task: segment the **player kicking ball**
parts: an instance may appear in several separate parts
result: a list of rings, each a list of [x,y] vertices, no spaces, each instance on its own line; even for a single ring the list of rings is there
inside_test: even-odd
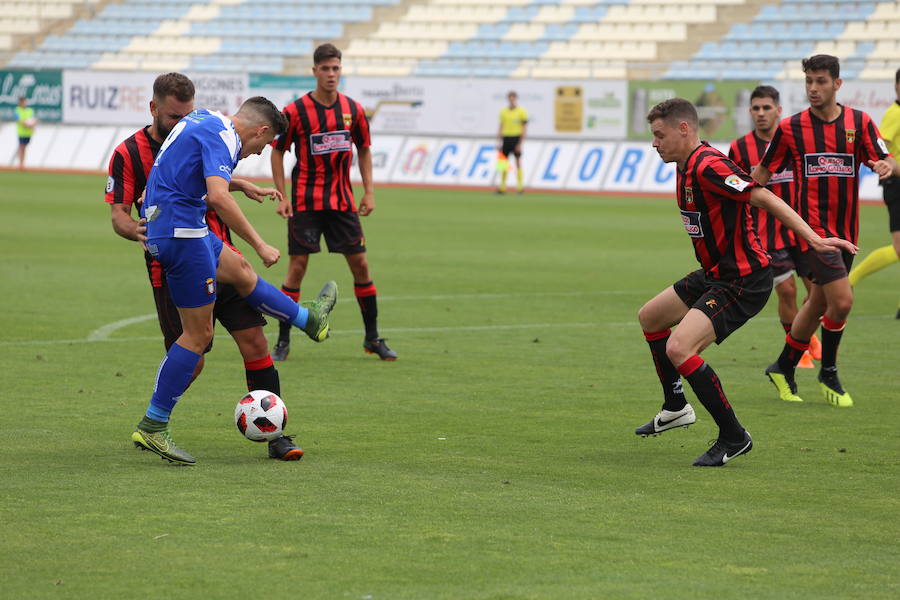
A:
[[[699,139],[696,108],[686,99],[674,98],[656,105],[647,116],[653,136],[653,145],[663,161],[677,163],[677,198],[684,226],[692,242],[701,267],[662,291],[640,309],[638,317],[653,358],[664,395],[663,408],[650,422],[636,429],[635,434],[643,436],[656,435],[672,428],[689,426],[696,421],[695,412],[685,398],[680,377],[686,379],[701,403],[712,416],[720,429],[715,443],[693,462],[693,466],[721,466],[753,449],[752,437],[738,421],[716,372],[698,355],[713,342],[720,343],[764,307],[772,289],[773,278],[766,253],[761,248],[750,217],[750,204],[765,209],[820,252],[856,251],[855,244],[836,238],[822,239],[782,200],[756,183],[723,154]]]
[[[258,276],[244,257],[209,232],[204,216],[209,208],[214,209],[225,224],[255,249],[266,268],[280,259],[280,252],[262,239],[243,214],[228,190],[232,172],[241,158],[256,154],[287,129],[286,119],[269,100],[256,96],[244,102],[237,113],[231,116],[205,110],[191,112],[174,126],[158,152],[148,182],[141,214],[147,221],[147,249],[165,270],[171,297],[178,310],[183,331],[162,360],[148,408],[131,437],[136,446],[153,452],[174,463],[195,464],[195,458],[175,444],[169,432],[169,421],[172,410],[189,385],[195,369],[213,335],[213,314],[218,282],[231,284],[245,302],[259,311],[300,328],[315,342],[325,341],[329,330],[328,317],[336,302],[337,290],[334,282],[329,282],[315,301],[304,305],[297,304]]]

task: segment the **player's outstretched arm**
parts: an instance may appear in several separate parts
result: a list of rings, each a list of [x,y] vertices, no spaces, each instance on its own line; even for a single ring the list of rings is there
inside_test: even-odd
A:
[[[228,180],[218,176],[206,177],[207,193],[207,204],[215,210],[229,228],[245,241],[255,250],[266,267],[270,266],[280,259],[280,252],[275,248],[267,244],[259,235],[247,219],[230,193]]]
[[[878,175],[880,180],[884,180],[893,176],[900,177],[900,167],[893,156],[889,156],[885,158],[877,161],[868,161],[867,165]]]
[[[845,250],[855,255],[858,250],[857,246],[846,240],[838,238],[822,238],[787,204],[780,198],[764,187],[756,187],[751,191],[750,203],[767,211],[802,238],[817,252],[824,252]]]
[[[272,188],[263,188],[254,184],[248,180],[237,178],[232,178],[229,184],[229,191],[239,191],[243,192],[245,196],[260,203],[269,198],[279,202],[283,199],[283,194],[277,190]]]
[[[769,181],[772,175],[772,173],[765,167],[761,165],[757,165],[752,171],[751,176],[756,182],[762,186],[765,186]]]

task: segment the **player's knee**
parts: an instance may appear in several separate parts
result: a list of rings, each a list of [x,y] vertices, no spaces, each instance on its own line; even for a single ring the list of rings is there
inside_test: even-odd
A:
[[[851,311],[853,303],[853,297],[851,295],[846,297],[842,297],[838,299],[829,306],[827,311],[835,320],[842,321],[846,320]]]
[[[654,331],[654,324],[652,316],[652,310],[649,306],[649,301],[641,307],[638,312],[638,320],[641,326],[644,331]]]
[[[666,354],[672,364],[676,366],[676,367],[686,361],[691,356],[696,353],[679,339],[677,336],[671,336],[667,342],[666,347]]]
[[[238,344],[243,359],[246,361],[258,360],[265,357],[269,354],[268,343],[260,328],[259,335],[243,339]]]
[[[900,257],[900,239],[895,239],[893,243],[893,248],[898,257]]]

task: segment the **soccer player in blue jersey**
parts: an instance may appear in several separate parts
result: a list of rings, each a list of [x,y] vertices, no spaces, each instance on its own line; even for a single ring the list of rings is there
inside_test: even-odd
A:
[[[280,252],[262,239],[243,214],[229,191],[233,170],[241,158],[260,153],[264,147],[286,131],[287,123],[282,113],[264,97],[248,99],[232,117],[206,110],[195,110],[176,124],[159,151],[149,178],[141,214],[147,221],[147,249],[164,267],[172,299],[179,312],[183,331],[162,360],[148,408],[131,438],[136,446],[153,452],[174,463],[194,464],[196,459],[173,442],[169,430],[169,418],[176,403],[187,388],[196,366],[213,335],[212,315],[218,281],[233,285],[243,300],[261,312],[295,325],[316,342],[324,341],[329,331],[328,316],[336,303],[337,291],[335,282],[328,282],[315,301],[300,306],[258,276],[243,256],[209,233],[204,217],[209,207],[213,208],[229,228],[249,244],[268,268],[280,258]]]

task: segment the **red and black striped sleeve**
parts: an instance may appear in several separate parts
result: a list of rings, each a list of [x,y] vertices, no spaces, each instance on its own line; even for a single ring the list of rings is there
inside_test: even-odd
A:
[[[105,201],[110,204],[124,204],[130,207],[139,196],[140,192],[135,195],[134,174],[131,157],[125,146],[125,142],[121,142],[115,149],[108,165],[108,177],[105,197]]]
[[[368,147],[371,145],[371,140],[369,124],[362,103],[354,102],[355,108],[353,138],[354,142],[357,148]]]
[[[765,168],[771,173],[777,173],[785,169],[791,168],[793,155],[791,147],[793,137],[791,127],[791,116],[780,122],[768,147],[759,164]]]
[[[874,161],[881,160],[891,155],[879,131],[877,126],[867,113],[861,111],[862,123],[861,121],[862,139],[862,143],[857,146],[860,154],[859,158],[861,163],[866,164],[869,160]]]
[[[289,151],[294,141],[298,136],[297,129],[299,125],[298,111],[297,102],[295,101],[284,108],[283,112],[288,120],[288,124],[287,131],[272,142],[273,149],[279,150],[284,152]]]

